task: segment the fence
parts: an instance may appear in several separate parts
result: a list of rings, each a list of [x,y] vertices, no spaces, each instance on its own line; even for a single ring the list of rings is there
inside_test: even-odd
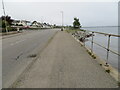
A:
[[[93,34],[92,37],[92,39],[88,41],[92,42],[91,43],[91,52],[93,55],[93,51],[94,45],[95,44],[105,49],[106,50],[107,50],[106,54],[107,52],[106,61],[107,59],[106,64],[106,66],[110,66],[108,64],[109,52],[113,52],[112,53],[117,55],[120,56],[119,52],[114,51],[110,49],[110,42],[111,44],[110,40],[111,42],[111,37],[118,37],[119,39],[120,35],[117,35],[105,33],[92,31],[87,31],[90,32]],[[107,48],[104,46],[95,42],[94,40],[94,36],[95,33],[104,35],[108,37],[107,46]],[[83,32],[86,33],[86,30]],[[85,46],[85,41],[84,44]]]

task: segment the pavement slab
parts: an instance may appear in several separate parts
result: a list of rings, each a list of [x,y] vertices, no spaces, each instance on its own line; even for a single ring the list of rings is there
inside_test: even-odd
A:
[[[47,47],[44,49],[39,58],[31,67],[22,77],[16,85],[17,88],[116,88],[117,86],[117,81],[116,81],[107,73],[105,71],[97,62],[96,60],[92,59],[92,58],[81,45],[77,42],[75,40],[71,35],[66,32],[62,31],[58,31],[58,32],[54,37]]]

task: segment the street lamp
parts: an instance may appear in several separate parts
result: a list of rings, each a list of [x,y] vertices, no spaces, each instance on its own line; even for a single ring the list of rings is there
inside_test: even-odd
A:
[[[63,11],[61,11],[62,17],[62,26],[61,30],[63,31],[63,25],[64,27],[63,20]]]

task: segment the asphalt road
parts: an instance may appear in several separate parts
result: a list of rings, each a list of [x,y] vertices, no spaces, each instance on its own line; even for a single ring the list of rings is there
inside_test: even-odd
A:
[[[54,37],[48,45],[42,52],[36,62],[32,65],[30,69],[26,71],[18,81],[19,82],[15,83],[13,87],[16,88],[116,88],[117,86],[117,81],[116,81],[107,73],[105,71],[99,64],[96,60],[92,60],[94,59],[87,53],[85,48],[83,47],[76,41],[74,39],[71,35],[66,32],[59,31]]]
[[[58,29],[54,30],[50,30],[50,29],[48,30],[44,30],[26,31],[19,35],[17,35],[3,39],[2,42],[2,87],[5,88],[9,87],[17,78],[30,62],[32,62],[33,58],[31,58],[28,56],[35,54],[37,55],[47,43],[52,36],[54,35],[57,30]]]

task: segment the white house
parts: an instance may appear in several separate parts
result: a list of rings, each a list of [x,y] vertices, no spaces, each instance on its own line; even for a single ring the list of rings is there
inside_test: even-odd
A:
[[[26,27],[31,25],[31,22],[30,21],[22,20],[14,20],[12,23],[13,25],[18,26],[22,26]]]
[[[33,21],[31,25],[31,26],[36,27],[42,27],[44,26],[40,23],[36,21]]]
[[[50,25],[46,23],[42,23],[44,29],[45,28],[51,28],[51,25]]]

